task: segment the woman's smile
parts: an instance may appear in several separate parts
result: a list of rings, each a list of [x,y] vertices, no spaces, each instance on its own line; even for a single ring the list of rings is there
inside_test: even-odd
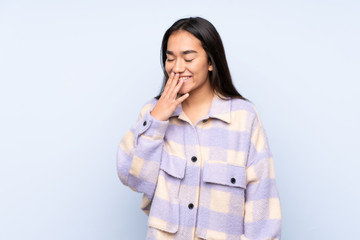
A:
[[[183,76],[185,77],[181,77],[180,76],[179,81],[182,80],[183,80],[183,83],[185,83],[191,79],[191,76]]]
[[[188,31],[180,30],[171,34],[167,42],[165,69],[169,76],[172,72],[179,73],[179,81],[183,81],[183,85],[180,90],[181,94],[189,93],[193,96],[194,93],[206,94],[211,92],[209,77],[209,71],[212,71],[212,65],[202,45],[201,41]]]

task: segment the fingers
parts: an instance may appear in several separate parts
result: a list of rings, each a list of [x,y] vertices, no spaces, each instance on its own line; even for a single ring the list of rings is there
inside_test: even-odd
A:
[[[166,84],[167,87],[171,86],[171,84],[174,78],[175,78],[175,74],[173,71],[170,75],[168,80]]]
[[[164,88],[164,90],[161,96],[161,97],[166,98],[168,98],[167,95],[169,91],[171,84],[175,76],[175,74],[176,73],[172,72],[169,77]]]
[[[175,104],[177,105],[183,102],[189,95],[189,93],[187,93],[183,95],[182,96],[175,100]]]
[[[177,105],[186,99],[189,95],[188,93],[177,99],[176,98],[177,95],[183,83],[183,79],[179,81],[179,73],[175,74],[172,72],[165,86],[165,88],[162,95],[163,99],[170,100],[170,103],[175,103],[175,105]]]
[[[172,81],[170,86],[172,87],[169,89],[173,90],[177,84],[177,83],[179,79],[179,75],[181,74],[177,73],[176,73]],[[170,93],[171,95],[171,92]]]
[[[168,93],[170,94],[170,98],[173,99],[175,99],[183,83],[183,80],[179,80],[177,84],[174,88],[172,92]]]
[[[174,95],[174,88],[176,87],[179,77],[179,73],[176,73],[174,77],[173,77],[169,86],[169,87],[166,97],[168,98],[166,99],[173,100],[175,98]],[[175,94],[176,96],[176,93]]]

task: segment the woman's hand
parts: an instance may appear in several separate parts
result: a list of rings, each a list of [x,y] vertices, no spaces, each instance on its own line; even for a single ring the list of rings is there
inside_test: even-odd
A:
[[[154,118],[161,121],[165,121],[169,119],[169,118],[175,110],[178,104],[179,104],[185,100],[189,95],[189,93],[187,93],[177,99],[176,98],[177,94],[179,91],[183,83],[183,79],[178,82],[179,78],[179,73],[176,74],[176,75],[172,72],[166,84],[163,92],[161,96],[153,109],[150,113]]]

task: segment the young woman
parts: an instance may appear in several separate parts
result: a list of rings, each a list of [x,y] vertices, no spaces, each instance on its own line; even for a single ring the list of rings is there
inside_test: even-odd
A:
[[[118,175],[123,184],[138,192],[143,193],[142,209],[148,216],[148,230],[146,240],[185,240],[200,239],[223,240],[269,240],[280,239],[281,221],[280,201],[276,186],[273,161],[265,131],[254,104],[240,95],[233,85],[226,59],[223,45],[219,34],[210,22],[200,17],[179,19],[165,32],[162,43],[162,59],[164,74],[163,85],[159,95],[146,103],[141,110],[137,122],[123,137],[118,150],[117,159]]]

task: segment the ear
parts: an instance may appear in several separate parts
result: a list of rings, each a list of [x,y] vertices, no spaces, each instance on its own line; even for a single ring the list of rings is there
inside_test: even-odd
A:
[[[209,64],[208,71],[212,71],[213,69],[213,65],[212,67],[211,61]]]

